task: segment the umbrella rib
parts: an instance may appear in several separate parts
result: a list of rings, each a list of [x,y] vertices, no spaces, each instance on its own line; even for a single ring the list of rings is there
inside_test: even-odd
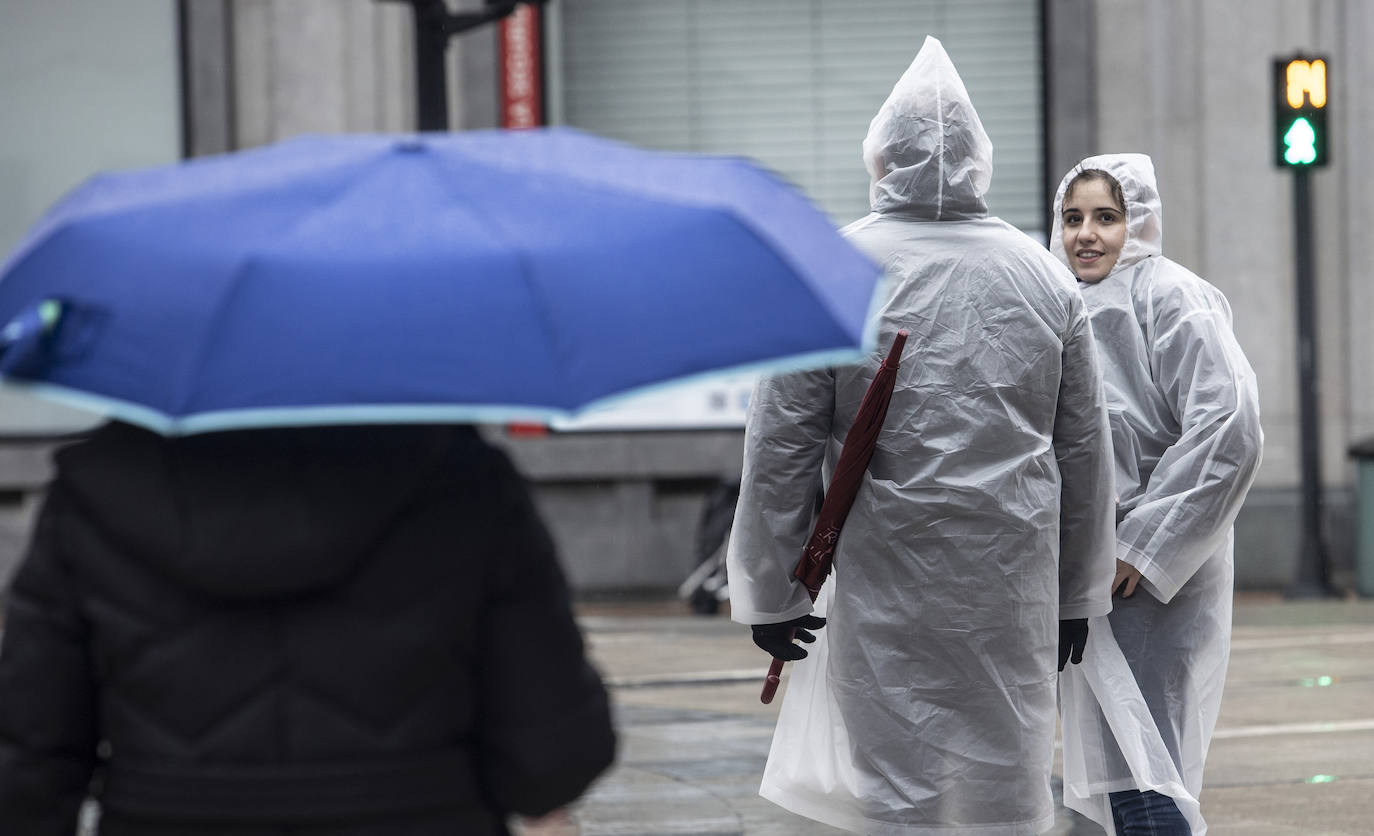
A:
[[[554,418],[656,386],[723,372],[854,358],[856,344],[874,339],[862,325],[871,261],[830,244],[833,227],[784,179],[741,158],[649,166],[664,155],[645,153],[642,167],[588,142],[529,143],[529,133],[463,139],[317,141],[199,168],[167,167],[145,177],[119,175],[87,199],[97,225],[61,258],[84,269],[21,271],[56,288],[77,287],[114,316],[90,394],[149,414],[133,421],[172,435],[305,417],[311,421],[346,413],[348,420],[383,409],[518,409]],[[733,291],[755,304],[786,295],[789,314],[765,341],[725,336],[721,325],[763,335],[739,306],[721,310]],[[364,371],[413,367],[415,374],[380,395],[359,390]],[[58,212],[32,249],[18,251],[19,268],[69,233]],[[667,339],[659,320],[713,330],[709,342]],[[495,354],[523,364],[524,382],[487,365]],[[670,252],[682,278],[665,292],[660,262]],[[422,323],[438,327],[437,339],[422,344],[411,331]],[[468,322],[473,340],[460,349],[449,330]],[[149,182],[158,200],[146,205],[134,199]],[[121,210],[104,223],[107,191]],[[384,333],[385,343],[364,342],[368,328]],[[115,254],[125,262],[115,271],[99,263]],[[581,188],[560,182],[564,168]]]
[[[857,324],[859,339],[864,337],[871,299],[858,314],[858,323],[852,323],[825,284],[814,281],[807,261],[751,217],[749,197],[741,195],[735,199],[707,194],[684,194],[680,190],[662,189],[656,184],[637,183],[637,187],[619,182],[600,180],[581,171],[559,169],[560,175],[578,181],[583,187],[611,195],[633,198],[657,198],[670,196],[680,204],[728,218],[786,266],[789,277],[811,291],[818,307],[841,333],[848,335],[851,329],[846,324]],[[797,200],[805,203],[814,211],[820,213],[808,196],[767,169],[758,168],[744,157],[723,157],[716,161],[721,164],[746,166],[750,176],[765,177],[791,190]],[[522,251],[515,250],[522,265],[526,285],[532,298],[543,301],[533,282],[533,273]],[[492,161],[481,156],[463,154],[484,164],[495,165],[514,175],[529,175],[527,171],[514,166]],[[548,328],[553,319],[547,312],[548,306],[541,303],[538,307]],[[760,361],[773,359],[776,355],[756,357]],[[554,353],[555,364],[561,363],[561,355]],[[500,239],[509,243],[509,238],[501,231]],[[484,218],[489,228],[495,227],[493,222]],[[664,383],[668,381],[656,380],[643,383]],[[873,275],[881,271],[874,265]],[[639,386],[633,386],[622,391],[631,391]],[[681,377],[689,377],[694,373],[686,373]],[[695,155],[683,155],[685,160]],[[550,326],[549,334],[556,335]],[[767,207],[759,212],[770,212]]]
[[[810,271],[800,266],[787,249],[781,246],[767,233],[759,230],[752,221],[727,207],[716,206],[716,210],[729,215],[738,223],[743,230],[756,239],[765,250],[771,253],[788,267],[787,274],[790,279],[803,285],[811,292],[811,297],[816,300],[817,305],[836,326],[841,333],[849,336],[843,317],[835,309],[830,299],[810,278]],[[864,335],[865,321],[859,321],[860,340]],[[870,299],[869,308],[873,304]]]
[[[491,237],[506,245],[520,267],[520,275],[525,288],[534,305],[542,324],[540,335],[521,335],[527,339],[544,335],[550,364],[559,370],[557,379],[565,383],[572,377],[563,366],[562,354],[555,349],[558,334],[551,308],[534,279],[535,273],[532,260],[524,247],[518,246],[499,221],[486,214],[473,211],[465,202],[465,197],[450,185],[447,175],[436,157],[427,155],[426,159],[436,168],[436,181],[459,201],[464,210],[487,230]],[[560,408],[571,413],[572,407],[566,404],[567,400],[565,391],[565,404]]]
[[[365,181],[367,172],[375,159],[386,155],[388,149],[383,148],[377,153],[360,159],[354,166],[353,176],[332,191],[327,202],[314,204],[303,211],[287,226],[274,228],[270,236],[255,242],[241,254],[237,256],[235,265],[216,301],[215,312],[193,358],[186,366],[188,374],[181,380],[175,400],[176,415],[170,416],[176,422],[191,416],[190,403],[194,395],[196,382],[204,376],[206,364],[229,316],[230,300],[237,296],[243,282],[243,275],[259,260],[262,249],[290,237],[323,210],[333,206]]]
[[[638,182],[634,186],[599,179],[580,171],[560,169],[560,175],[575,180],[584,187],[607,194],[635,199],[669,197],[681,204],[729,218],[787,266],[789,275],[815,293],[819,306],[845,332],[844,319],[830,295],[824,292],[824,286],[812,281],[807,262],[750,217],[748,197],[741,197],[737,200],[704,194],[687,195],[678,190],[660,188]],[[746,158],[737,156],[716,158],[721,165],[743,166],[748,169],[748,175],[768,178],[793,192],[797,200],[805,203],[818,214],[822,214],[807,195],[769,170],[756,166]],[[495,165],[515,176],[528,175],[527,171],[514,166],[494,162],[477,155],[476,159],[483,164]],[[862,332],[872,300],[862,313],[859,328]],[[683,159],[690,159],[697,155],[683,154]],[[765,208],[758,211],[766,213],[772,210]],[[531,284],[531,296],[536,295]],[[879,272],[875,265],[874,276]]]

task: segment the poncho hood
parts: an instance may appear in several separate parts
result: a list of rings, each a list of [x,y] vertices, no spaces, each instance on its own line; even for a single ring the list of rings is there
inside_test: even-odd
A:
[[[1127,239],[1112,273],[1133,265],[1145,258],[1160,255],[1162,251],[1162,208],[1151,157],[1138,153],[1121,153],[1088,157],[1076,165],[1064,176],[1055,195],[1050,248],[1058,260],[1071,267],[1062,239],[1062,209],[1068,184],[1082,172],[1088,170],[1101,170],[1113,177],[1121,186],[1126,205]]]
[[[939,40],[929,36],[872,121],[862,147],[865,165],[871,179],[870,194],[871,210],[880,213],[901,213],[928,220],[959,220],[985,217],[988,211],[984,197],[991,181],[993,148],[962,81]]]

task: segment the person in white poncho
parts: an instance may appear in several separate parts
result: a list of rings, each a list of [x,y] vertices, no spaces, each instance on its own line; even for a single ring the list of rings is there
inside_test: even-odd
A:
[[[1065,176],[1056,195],[1051,249],[1079,278],[1101,355],[1114,443],[1118,500],[1116,598],[1110,616],[1093,619],[1083,664],[1062,676],[1066,804],[1095,819],[1110,833],[1128,836],[1171,836],[1206,832],[1198,803],[1205,758],[1219,710],[1229,651],[1232,596],[1232,524],[1259,466],[1262,444],[1255,376],[1233,334],[1230,307],[1221,292],[1162,254],[1162,213],[1152,162],[1143,154],[1117,154],[1087,158]]]
[[[929,38],[871,123],[864,145],[873,213],[844,229],[846,237],[886,268],[876,316],[877,350],[870,362],[761,380],[750,403],[742,487],[728,553],[732,619],[755,627],[756,642],[781,658],[805,655],[785,638],[791,627],[816,626],[808,592],[790,576],[809,532],[814,492],[828,474],[879,361],[900,327],[911,332],[883,429],[838,543],[833,574],[814,607],[829,623],[814,639],[810,657],[792,666],[760,794],[797,813],[850,831],[873,834],[1013,836],[1043,832],[1055,821],[1050,782],[1056,723],[1056,666],[1084,636],[1087,618],[1110,610],[1114,501],[1107,414],[1090,326],[1072,275],[1038,243],[989,214],[984,197],[990,181],[992,147],[953,65],[938,41]]]

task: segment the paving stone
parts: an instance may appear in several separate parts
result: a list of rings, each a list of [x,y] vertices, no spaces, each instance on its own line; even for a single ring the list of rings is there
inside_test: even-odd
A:
[[[766,660],[749,640],[747,630],[720,617],[683,617],[677,602],[659,603],[659,618],[652,604],[639,604],[622,617],[605,605],[581,621],[594,659],[611,680],[616,720],[622,739],[620,761],[574,809],[574,820],[584,836],[685,836],[695,834],[754,836],[832,836],[842,832],[790,813],[756,795],[782,696],[768,707],[757,701]],[[1272,598],[1237,601],[1235,638],[1218,734],[1212,745],[1202,803],[1211,836],[1368,836],[1374,828],[1374,601],[1284,602]],[[1095,836],[1103,831],[1080,815],[1059,807],[1050,836]],[[1062,793],[1056,762],[1055,794]]]

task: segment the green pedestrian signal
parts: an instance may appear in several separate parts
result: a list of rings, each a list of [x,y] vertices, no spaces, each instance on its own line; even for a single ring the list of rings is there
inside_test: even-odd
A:
[[[1310,165],[1317,159],[1316,142],[1316,133],[1306,117],[1298,117],[1293,123],[1283,138],[1287,149],[1284,153],[1284,161],[1291,165]]]
[[[1281,168],[1301,168],[1325,166],[1329,160],[1326,114],[1328,101],[1328,59],[1324,57],[1299,55],[1274,61],[1275,153],[1276,165]]]

